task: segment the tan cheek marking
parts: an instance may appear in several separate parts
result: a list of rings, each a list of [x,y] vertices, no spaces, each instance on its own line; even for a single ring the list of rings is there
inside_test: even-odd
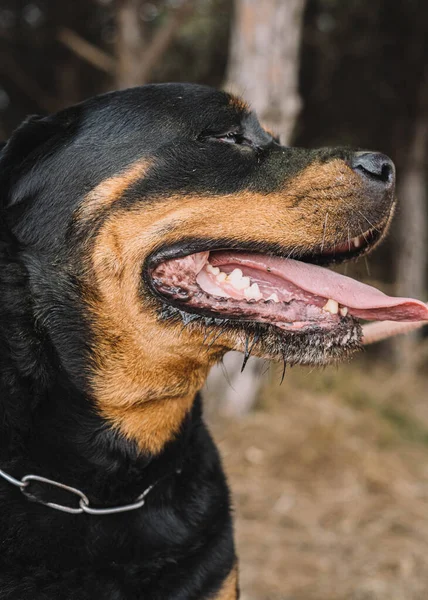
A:
[[[341,197],[331,184],[331,177],[340,177],[345,186],[350,170],[343,170],[340,164],[309,168],[278,192],[265,195],[244,191],[236,195],[214,196],[173,197],[126,211],[118,211],[105,222],[97,237],[88,271],[88,287],[96,287],[97,297],[86,299],[91,312],[95,337],[93,389],[98,406],[106,418],[127,437],[135,440],[142,450],[157,453],[174,437],[191,406],[194,395],[204,382],[208,369],[225,347],[235,347],[236,340],[220,339],[209,353],[204,347],[203,332],[197,331],[180,333],[181,327],[158,322],[152,301],[145,296],[139,297],[143,260],[161,243],[166,246],[182,240],[184,234],[202,238],[228,238],[238,243],[259,241],[306,249],[320,243],[323,233],[324,219],[315,211],[314,194],[318,195],[323,211],[330,210],[333,216],[341,211]],[[328,188],[324,194],[320,186],[324,183]]]
[[[120,198],[126,189],[141,178],[145,176],[152,163],[150,159],[145,158],[137,161],[128,167],[122,172],[101,182],[87,195],[84,202],[79,208],[77,212],[77,219],[85,220],[97,215],[100,210],[107,208]]]
[[[219,593],[212,600],[237,600],[239,596],[238,581],[238,568],[239,567],[235,566],[227,578],[222,587]]]
[[[290,246],[301,246],[305,250],[320,242],[320,237],[324,232],[324,216],[327,211],[337,219],[345,218],[353,198],[357,198],[361,186],[359,177],[341,161],[337,160],[323,165],[310,166],[291,181],[286,183],[282,189],[265,195],[245,190],[236,194],[216,196],[172,196],[149,206],[142,205],[140,210],[133,210],[120,215],[117,230],[123,249],[122,260],[134,259],[138,253],[142,259],[159,243],[158,230],[168,229],[168,233],[162,236],[162,244],[168,245],[183,238],[183,232],[192,237],[229,237],[238,241],[262,241]],[[336,237],[331,237],[331,243],[337,242]],[[142,232],[144,232],[144,243],[142,243]]]
[[[177,335],[176,329],[159,325],[151,310],[146,310],[138,295],[141,261],[139,256],[130,256],[129,252],[116,253],[118,235],[114,228],[107,227],[98,238],[93,259],[94,270],[98,291],[98,300],[87,299],[93,318],[93,325],[96,341],[94,349],[95,375],[93,382],[94,394],[102,414],[128,438],[135,440],[142,451],[158,453],[177,431],[190,408],[196,391],[202,387],[210,362],[208,357],[202,355],[202,361],[197,356],[201,346],[200,337],[196,340],[185,338],[176,355]],[[121,239],[120,248],[124,247]]]

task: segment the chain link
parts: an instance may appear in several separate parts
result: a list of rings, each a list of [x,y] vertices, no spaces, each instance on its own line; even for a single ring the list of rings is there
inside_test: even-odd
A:
[[[11,484],[19,488],[22,493],[29,499],[57,510],[71,514],[80,514],[84,513],[92,515],[102,515],[115,514],[135,510],[142,507],[145,503],[145,499],[152,489],[156,486],[158,482],[151,485],[139,495],[135,502],[125,505],[115,507],[101,508],[91,508],[88,496],[78,489],[47,478],[35,475],[26,475],[20,480],[16,479],[4,471],[0,469],[0,477],[2,477]],[[37,497],[29,491],[29,486],[33,482],[37,482],[59,488],[74,495],[80,499],[77,507],[72,507],[52,502],[45,501]]]

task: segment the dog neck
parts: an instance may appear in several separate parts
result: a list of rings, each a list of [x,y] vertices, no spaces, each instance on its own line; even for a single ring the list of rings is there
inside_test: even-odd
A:
[[[42,393],[39,389],[38,397],[23,396],[12,402],[12,396],[2,395],[0,437],[0,468],[17,478],[32,474],[48,478],[81,489],[97,505],[112,505],[131,502],[149,486],[180,469],[185,461],[190,431],[193,425],[201,420],[201,410],[198,398],[182,422],[180,432],[155,456],[140,451],[137,445],[119,433],[95,410],[90,398],[73,390],[69,383],[58,381]]]
[[[97,368],[91,382],[95,403],[100,413],[112,427],[128,440],[133,441],[142,454],[159,455],[165,446],[178,435],[187,416],[191,410],[196,393],[201,389],[213,360],[197,343],[187,343],[183,340],[179,353],[173,345],[168,346],[165,339],[159,340],[159,332],[155,329],[153,333],[149,330],[145,334],[146,341],[139,340],[134,346],[130,343],[126,353],[118,353],[111,349],[104,349],[102,365]],[[151,344],[149,340],[157,340],[156,344]]]
[[[70,378],[60,361],[54,346],[46,335],[36,332],[32,319],[32,308],[27,301],[29,296],[20,264],[9,261],[4,265],[0,284],[0,468],[19,478],[27,474],[41,475],[79,488],[96,498],[102,504],[106,498],[113,503],[132,500],[158,477],[171,472],[180,466],[187,446],[187,438],[190,425],[201,418],[199,401],[194,405],[194,394],[188,402],[189,409],[185,412],[175,435],[170,437],[157,454],[142,451],[131,437],[127,437],[104,416],[90,394],[80,390],[75,381]],[[153,396],[148,406],[162,405],[166,400],[155,400]]]
[[[108,473],[107,479],[132,480],[130,476],[120,477],[131,464],[136,474],[136,487],[153,483],[141,475],[149,465],[159,464],[156,473],[173,471],[180,461],[190,424],[200,419],[199,401],[194,407],[194,398],[203,383],[217,348],[211,348],[210,356],[200,348],[199,336],[181,343],[179,356],[176,350],[176,333],[165,334],[161,344],[158,327],[152,332],[148,324],[144,331],[144,341],[130,333],[127,340],[127,352],[114,352],[114,340],[110,348],[111,321],[106,324],[98,349],[102,351],[103,359],[95,360],[94,373],[88,377],[88,362],[83,346],[88,333],[72,295],[58,273],[49,271],[49,265],[37,262],[33,255],[31,264],[22,265],[22,255],[17,251],[4,259],[0,257],[0,457],[0,468],[12,467],[15,477],[31,473],[48,477],[86,490],[86,480],[100,481],[100,490],[106,483],[101,473]],[[50,304],[49,286],[52,281],[66,292],[67,304]],[[34,314],[46,327],[36,327]],[[113,480],[108,489],[116,489]]]

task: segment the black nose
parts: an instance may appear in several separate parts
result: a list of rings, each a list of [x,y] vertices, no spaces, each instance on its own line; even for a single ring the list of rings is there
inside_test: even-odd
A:
[[[364,151],[354,153],[351,163],[352,168],[369,179],[378,181],[387,185],[393,185],[395,181],[395,166],[391,159],[387,156],[381,153]]]

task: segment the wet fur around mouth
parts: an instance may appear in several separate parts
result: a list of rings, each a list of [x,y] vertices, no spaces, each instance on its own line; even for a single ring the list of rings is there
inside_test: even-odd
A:
[[[290,331],[246,314],[215,313],[210,306],[191,306],[157,289],[150,275],[160,262],[200,252],[223,250],[255,253],[310,262],[344,260],[369,251],[385,235],[395,202],[392,175],[376,180],[353,167],[354,150],[346,148],[303,149],[282,147],[260,124],[247,104],[226,93],[191,84],[161,84],[108,93],[47,117],[31,117],[17,129],[0,154],[0,468],[17,479],[33,473],[84,491],[92,506],[109,507],[132,503],[149,488],[145,505],[136,511],[112,516],[66,515],[46,506],[46,502],[73,504],[68,492],[33,483],[31,503],[18,489],[0,477],[0,540],[5,540],[0,557],[0,598],[45,598],[128,600],[147,597],[151,600],[234,600],[239,597],[238,571],[229,492],[218,452],[204,423],[199,393],[209,370],[230,348],[242,351],[244,364],[250,353],[289,364],[317,365],[345,358],[359,347],[360,325],[350,317],[322,316],[332,327],[324,330],[314,322],[303,331]],[[346,244],[368,232],[369,222],[379,230],[368,235],[367,244],[347,252]]]
[[[238,331],[234,322],[227,318],[211,317],[185,312],[176,307],[168,305],[159,310],[159,316],[162,321],[179,325],[182,330],[186,328],[204,332],[209,346],[218,348],[219,356],[223,356],[224,350],[221,340],[222,337],[233,337],[236,349],[243,353],[242,371],[248,359],[252,355],[283,363],[284,373],[287,366],[300,365],[321,366],[345,360],[361,348],[362,327],[357,320],[349,318],[327,333],[316,327],[303,333],[294,333],[283,331],[272,325],[247,321],[241,323]]]

